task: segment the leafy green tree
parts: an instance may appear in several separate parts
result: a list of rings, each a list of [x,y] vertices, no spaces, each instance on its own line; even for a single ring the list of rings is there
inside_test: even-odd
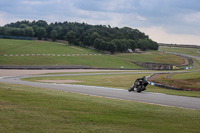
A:
[[[4,35],[11,35],[11,29],[13,28],[9,27],[5,27]]]
[[[84,35],[81,37],[82,42],[84,46],[90,46],[89,37],[90,36]]]
[[[97,37],[94,41],[94,42],[93,46],[97,49],[101,49],[101,44],[103,40],[98,38]]]
[[[58,35],[57,34],[58,38],[59,39],[61,39],[59,40],[63,39],[64,34],[63,31],[63,27],[58,25],[55,29],[56,30]]]
[[[38,25],[33,25],[32,27],[34,32],[34,36],[37,37],[38,37],[38,29],[39,29]]]
[[[143,50],[147,50],[148,48],[148,44],[149,44],[148,40],[144,39],[139,39],[137,43],[138,48],[142,49]]]
[[[90,37],[90,44],[94,44],[95,39],[97,38],[101,38],[99,34],[96,32],[95,32],[91,34]]]
[[[15,36],[20,36],[20,29],[18,28],[11,28],[10,31],[10,35]]]
[[[53,24],[52,23],[49,25],[48,26],[46,29],[47,34],[47,38],[51,38],[51,31],[54,30]]]
[[[48,25],[46,21],[42,20],[38,20],[35,24],[39,27],[47,28]]]
[[[80,39],[83,43],[83,45],[88,46],[94,45],[92,44],[94,43],[90,40],[92,39],[90,38],[93,33],[94,32],[96,31],[92,28],[90,29],[89,29],[84,32],[83,33],[80,38]],[[93,41],[94,41],[94,40],[93,39]]]
[[[6,27],[0,27],[0,35],[5,35],[6,33],[6,29],[7,31]]]
[[[25,28],[29,25],[23,24],[22,24],[18,27],[21,28]]]
[[[34,35],[34,33],[33,28],[28,26],[29,27],[25,27],[25,35],[31,37],[35,36]]]
[[[53,41],[55,41],[58,35],[56,30],[52,30],[50,36]]]
[[[106,41],[102,41],[100,44],[100,49],[103,50],[108,50],[107,47],[107,42]]]
[[[112,42],[108,42],[107,45],[107,50],[111,52],[112,55],[117,49],[117,46]]]
[[[25,36],[31,36],[38,37],[38,39],[47,38],[52,38],[53,40],[58,39],[62,40],[64,39],[68,41],[69,43],[77,45],[88,46],[94,47],[98,49],[105,50],[109,50],[113,47],[114,47],[112,51],[117,51],[124,52],[128,48],[135,49],[136,47],[140,48],[144,50],[150,49],[154,50],[158,50],[158,44],[150,39],[148,36],[141,32],[137,29],[133,29],[129,27],[117,28],[119,27],[114,27],[112,28],[109,24],[108,26],[104,25],[90,25],[85,23],[69,22],[57,22],[48,24],[47,22],[43,20],[35,21],[30,22],[25,20],[26,21],[19,21],[14,23],[6,24],[5,26],[1,27],[0,28],[0,34],[2,35]]]
[[[26,36],[25,29],[26,28],[21,28],[20,31],[20,36]]]
[[[122,44],[122,47],[121,45],[122,49],[121,50],[122,52],[127,51],[127,50],[129,47],[129,40],[125,39],[123,39],[121,40]]]
[[[76,35],[74,31],[69,31],[65,36],[65,40],[67,40],[70,44],[74,44],[75,43]]]
[[[128,48],[132,49],[133,51],[136,47],[137,49],[137,45],[135,41],[130,39],[128,41]]]
[[[154,50],[158,50],[159,46],[157,43],[151,40],[150,41],[150,45],[149,49]]]
[[[122,43],[122,40],[116,39],[112,40],[111,42],[115,44],[117,48],[117,51],[123,52],[125,50],[126,46],[126,45]]]
[[[37,30],[37,34],[38,40],[40,40],[45,37],[46,37],[47,33],[46,34],[46,29],[43,27],[39,27]]]

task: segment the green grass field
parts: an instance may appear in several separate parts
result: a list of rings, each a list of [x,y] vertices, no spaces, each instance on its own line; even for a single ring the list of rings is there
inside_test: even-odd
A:
[[[57,42],[38,41],[22,40],[0,39],[0,65],[79,65],[90,66],[96,68],[121,68],[122,65],[126,69],[144,69],[144,68],[133,63],[130,61],[141,62],[152,62],[169,64],[178,65],[184,63],[184,60],[181,58],[176,56],[155,51],[151,51],[141,54],[115,54],[111,56],[92,50],[76,46],[70,46],[69,44],[65,44]],[[41,54],[52,54],[50,55],[42,55]],[[33,54],[40,54],[40,55],[31,55]],[[102,54],[100,55],[93,55],[95,54]],[[27,53],[30,56],[26,56]],[[55,54],[55,56],[51,55]],[[65,56],[62,55],[65,54]]]
[[[130,133],[134,132],[139,133],[177,133],[183,132],[186,133],[199,132],[200,112],[199,110],[194,110],[184,109],[154,105],[120,100],[114,100],[112,99],[95,97],[64,92],[55,91],[46,89],[36,88],[24,86],[4,84],[0,83],[0,133],[23,133],[27,132],[31,133],[42,132],[54,133],[57,132],[62,133],[66,132],[75,133],[79,132],[84,133],[92,132],[99,133],[105,132],[114,133]]]

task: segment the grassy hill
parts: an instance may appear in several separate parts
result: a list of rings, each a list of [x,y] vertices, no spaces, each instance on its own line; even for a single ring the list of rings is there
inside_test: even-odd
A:
[[[128,69],[141,69],[143,68],[130,62],[122,59],[118,59],[112,56],[109,56],[103,53],[102,53],[88,49],[76,46],[69,46],[71,45],[55,42],[38,41],[16,40],[0,39],[0,53],[2,58],[0,58],[0,64],[3,65],[82,65],[95,67],[99,68],[119,68],[123,66]]]
[[[145,69],[133,63],[130,61],[141,62],[150,62],[163,63],[177,65],[181,64],[185,61],[181,58],[176,56],[155,51],[151,51],[141,54],[119,54],[109,55],[85,48],[57,42],[38,41],[22,40],[0,39],[0,65],[79,65],[90,66],[96,68],[121,68],[122,65],[126,69]]]
[[[99,52],[94,51],[84,48],[78,47],[74,47],[67,44],[55,42],[41,41],[20,40],[3,39],[0,39],[0,53],[3,54],[85,54],[90,53],[95,54]]]

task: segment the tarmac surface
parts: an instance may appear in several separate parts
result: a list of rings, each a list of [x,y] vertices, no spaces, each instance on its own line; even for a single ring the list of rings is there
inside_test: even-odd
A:
[[[41,76],[39,77],[50,76],[62,76],[83,75],[89,75],[110,74],[120,74],[115,72],[114,72],[112,73],[89,73],[71,74],[67,74],[47,75],[32,75],[22,74],[10,76],[4,76],[0,77],[0,82],[13,84],[17,84],[36,87],[67,92],[69,92],[81,94],[94,96],[105,97],[115,99],[125,100],[151,104],[159,105],[164,106],[174,107],[190,109],[199,110],[200,108],[200,98],[189,97],[181,96],[169,95],[158,93],[144,92],[140,93],[132,92],[128,92],[128,90],[112,88],[102,87],[91,86],[79,85],[64,84],[48,83],[42,83],[23,81],[18,78],[32,77],[36,77]],[[127,73],[153,73],[148,71],[140,72],[136,71],[134,72],[122,72],[122,74]],[[30,72],[33,70],[27,70]]]

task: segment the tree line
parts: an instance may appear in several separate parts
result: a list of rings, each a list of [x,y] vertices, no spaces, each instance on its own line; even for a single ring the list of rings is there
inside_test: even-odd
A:
[[[132,49],[139,48],[143,50],[158,50],[158,45],[155,41],[151,40],[148,36],[141,32],[137,29],[133,29],[129,27],[125,27],[121,28],[108,26],[104,25],[92,25],[84,23],[72,22],[57,22],[48,24],[46,21],[42,20],[35,21],[29,22],[31,21],[20,21],[13,23],[7,24],[4,26],[0,27],[0,35],[17,36],[33,37],[37,37],[39,39],[38,40],[50,38],[54,41],[59,40],[65,40],[69,42],[70,44],[88,47],[93,47],[97,49],[105,51],[109,51],[113,53],[117,51],[119,52],[123,52],[127,50],[128,49]]]

